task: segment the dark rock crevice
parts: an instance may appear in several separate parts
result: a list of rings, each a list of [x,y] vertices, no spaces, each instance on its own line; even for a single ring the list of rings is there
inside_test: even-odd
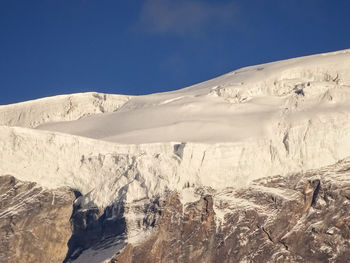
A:
[[[68,251],[63,262],[67,263],[78,258],[85,249],[97,249],[100,247],[105,247],[113,243],[118,243],[118,247],[124,247],[124,242],[126,230],[126,223],[124,215],[125,209],[124,205],[125,199],[124,189],[119,190],[119,196],[113,204],[101,210],[92,202],[86,205],[82,205],[84,196],[78,193],[77,192],[78,199],[74,202],[72,214],[70,220],[72,231],[72,235],[68,243]]]
[[[270,240],[273,244],[274,242],[271,236],[267,230],[263,227],[261,227],[261,229],[265,234],[269,241]]]
[[[312,198],[311,206],[315,206],[316,204],[317,199],[319,192],[321,188],[321,184],[320,180],[317,179],[310,182],[310,183],[314,190]]]

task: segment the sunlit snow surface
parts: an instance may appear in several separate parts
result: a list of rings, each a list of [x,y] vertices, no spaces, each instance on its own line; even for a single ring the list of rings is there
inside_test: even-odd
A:
[[[136,97],[132,98],[119,110],[110,114],[96,115],[75,121],[69,122],[48,123],[41,125],[39,129],[62,132],[120,143],[134,144],[160,142],[197,142],[206,143],[237,142],[247,139],[272,137],[276,131],[276,124],[287,125],[295,123],[302,123],[307,119],[317,119],[326,114],[338,113],[342,111],[349,112],[350,104],[347,100],[349,93],[350,78],[349,67],[350,54],[343,52],[339,53],[295,59],[246,68],[232,72],[212,80],[177,91]]]
[[[5,106],[0,106],[0,161],[0,174],[13,174],[20,179],[34,181],[51,188],[66,185],[76,188],[88,195],[89,200],[104,207],[124,194],[128,202],[149,198],[168,189],[182,191],[188,187],[207,186],[217,189],[245,185],[254,179],[269,175],[289,173],[327,165],[350,155],[350,50],[336,52],[288,60],[240,69],[211,80],[177,91],[140,96],[109,95],[94,93],[65,95]],[[193,200],[187,189],[184,200]]]

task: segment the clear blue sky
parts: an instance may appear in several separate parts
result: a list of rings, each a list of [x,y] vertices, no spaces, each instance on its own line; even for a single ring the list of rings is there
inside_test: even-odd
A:
[[[244,66],[311,54],[350,48],[350,0],[239,0],[235,1],[185,0],[132,0],[128,1],[108,0],[0,0],[0,104],[5,104],[53,95],[89,91],[129,94],[144,94],[177,89],[206,80]]]

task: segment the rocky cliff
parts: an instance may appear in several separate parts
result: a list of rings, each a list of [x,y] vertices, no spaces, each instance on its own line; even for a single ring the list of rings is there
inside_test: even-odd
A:
[[[254,182],[250,187],[238,190],[232,189],[226,189],[220,192],[209,190],[197,201],[183,206],[177,193],[171,193],[165,200],[160,219],[155,225],[153,234],[146,240],[142,241],[138,245],[129,244],[116,256],[109,262],[348,262],[350,258],[350,216],[349,212],[350,204],[350,158],[323,169],[284,177],[276,176],[262,179]],[[220,220],[216,220],[218,210],[223,216]]]
[[[106,261],[113,262],[347,262],[350,258],[350,159],[345,159],[333,165],[303,173],[292,174],[286,177],[278,176],[263,178],[255,181],[248,187],[238,189],[226,188],[220,191],[209,188],[200,188],[194,189],[199,199],[184,203],[183,198],[178,192],[167,192],[160,198],[135,202],[132,205],[118,202],[102,210],[92,206],[88,209],[82,209],[80,202],[84,197],[70,189],[45,190],[33,183],[21,182],[10,176],[0,176],[0,213],[1,223],[0,262],[101,262]],[[139,232],[143,232],[142,238],[127,239],[128,231],[126,223],[127,214],[138,214],[136,221]]]
[[[50,262],[54,263],[63,261],[67,253],[67,243],[72,234],[69,220],[72,214],[72,205],[75,198],[74,192],[68,189],[64,188],[53,190],[44,189],[33,182],[23,182],[16,179],[12,176],[0,176],[0,262],[6,262],[10,263],[21,262],[30,262],[34,263],[41,262]]]

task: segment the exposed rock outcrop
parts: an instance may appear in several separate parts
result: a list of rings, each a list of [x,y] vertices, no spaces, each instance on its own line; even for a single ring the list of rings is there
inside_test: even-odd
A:
[[[89,209],[80,205],[84,196],[79,198],[79,194],[69,189],[45,190],[33,183],[19,181],[11,176],[0,176],[0,230],[2,238],[0,242],[0,262],[87,262],[101,262],[109,258],[111,263],[120,262],[257,262],[347,262],[350,258],[350,176],[350,159],[345,159],[332,166],[303,173],[294,174],[286,177],[277,176],[260,179],[244,189],[227,188],[219,191],[208,188],[196,189],[200,196],[198,201],[183,203],[180,195],[176,192],[166,192],[162,198],[125,205],[121,200],[106,208],[99,208],[91,204]],[[139,233],[149,233],[136,240],[130,239],[130,220],[134,220],[134,227],[138,228]]]
[[[30,182],[22,182],[16,179],[12,176],[0,176],[0,262],[9,263],[22,262],[31,263],[49,262],[54,263],[63,261],[67,252],[67,243],[72,233],[69,220],[72,213],[72,206],[75,196],[73,192],[67,188],[63,188],[55,190],[46,190]]]
[[[172,192],[167,199],[162,210],[162,216],[156,224],[153,235],[148,239],[136,245],[128,244],[121,253],[115,256],[110,262],[348,262],[350,258],[350,218],[349,214],[350,204],[350,160],[344,160],[331,167],[300,174],[296,174],[285,177],[276,176],[259,180],[246,189],[237,190],[229,188],[219,192],[214,192],[207,188],[207,194],[202,196],[198,201],[183,207],[177,194]],[[217,213],[224,215],[220,220]]]
[[[68,251],[64,262],[73,262],[81,255],[82,251],[90,249],[92,251],[112,247],[112,249],[109,253],[115,254],[114,250],[117,251],[124,246],[124,242],[126,231],[126,224],[124,216],[124,211],[123,200],[119,200],[114,204],[103,209],[98,208],[96,205],[90,204],[90,208],[86,210],[86,207],[81,206],[81,197],[76,200],[73,207],[73,212],[70,219],[72,230],[72,235],[68,242]],[[77,262],[84,262],[87,260],[80,258]],[[105,259],[100,257],[101,262]],[[83,257],[91,258],[89,255]],[[108,258],[108,254],[103,256]]]

